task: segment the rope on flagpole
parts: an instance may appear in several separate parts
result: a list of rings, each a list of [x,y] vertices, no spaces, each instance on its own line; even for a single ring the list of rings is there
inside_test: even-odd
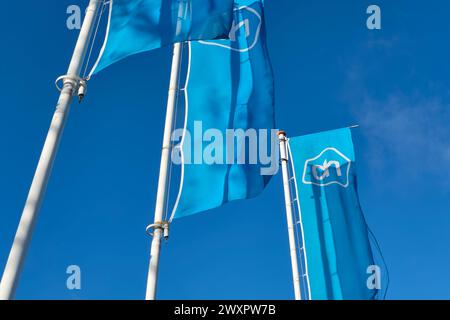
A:
[[[289,148],[289,138],[286,137],[287,159],[290,165],[287,165],[287,167],[290,198],[291,198],[292,210],[294,221],[295,235],[297,247],[298,255],[298,260],[300,264],[300,274],[303,279],[300,279],[301,292],[306,295],[309,291],[308,290],[308,283],[307,285],[308,277],[307,271],[303,258],[304,256],[306,260],[305,254],[304,245],[303,241],[300,241],[300,235],[303,232],[301,224],[301,219],[300,214],[298,208],[300,207],[293,204],[299,204],[299,200],[295,190],[297,189],[292,185],[295,184],[295,177],[292,168],[292,162],[288,160],[290,155]],[[308,293],[307,297],[310,298]],[[302,299],[307,300],[304,299],[302,294]]]
[[[169,160],[169,171],[167,181],[167,185],[165,190],[166,196],[164,215],[163,220],[154,223],[147,226],[146,231],[147,234],[152,237],[154,236],[154,230],[159,229],[163,231],[163,238],[167,241],[169,237],[169,231],[170,221],[168,221],[168,216],[170,201],[170,194],[172,177],[173,169],[173,162]],[[178,91],[176,94],[174,105],[174,118],[173,123],[171,129],[171,133],[177,126],[177,118],[178,110],[179,96],[181,77],[181,68],[183,60],[183,55],[184,43],[180,43],[181,49],[179,65],[180,64],[177,77],[178,79],[177,85]],[[171,140],[169,150],[172,151],[175,145],[175,142]]]
[[[146,229],[153,229],[153,235],[150,254],[150,261],[147,281],[146,300],[154,300],[156,297],[156,292],[160,253],[161,244],[161,240],[164,231],[169,231],[163,227],[169,224],[163,221],[165,213],[165,209],[167,197],[168,173],[170,162],[172,142],[171,141],[173,124],[175,115],[174,113],[176,101],[179,89],[179,74],[182,51],[182,43],[174,43],[173,50],[172,63],[167,105],[166,115],[163,138],[160,166],[154,219],[154,223]]]
[[[294,292],[295,296],[295,300],[300,300],[302,299],[298,266],[297,249],[295,237],[295,228],[293,218],[291,190],[290,185],[288,165],[288,152],[286,143],[287,141],[286,133],[283,131],[279,131],[278,133],[282,174],[283,186],[285,202],[288,234],[291,262],[293,282]]]
[[[175,115],[171,131],[172,133],[176,128],[178,123],[177,118],[179,103],[179,99],[181,88],[180,90],[181,76],[182,69],[181,67],[183,64],[183,53],[185,45],[183,41],[181,44],[180,67],[178,71],[178,81],[177,86],[178,90],[176,95],[175,102],[174,115]],[[168,184],[166,190],[167,194],[166,201],[164,217],[164,221],[169,221],[168,220],[169,212],[170,198],[172,181],[173,167],[173,161],[170,161],[169,168]],[[171,140],[171,144],[170,151],[174,150],[175,142]],[[167,222],[168,226],[171,222]],[[168,237],[164,239],[167,240]]]
[[[96,19],[97,21],[95,31],[91,41],[89,52],[87,59],[85,63],[85,68],[83,74],[83,79],[87,81],[90,79],[86,77],[87,71],[92,54],[95,43],[97,36],[101,20],[103,16],[104,11],[107,4],[110,4],[110,1],[104,0],[102,0],[103,3],[101,9],[97,14]]]

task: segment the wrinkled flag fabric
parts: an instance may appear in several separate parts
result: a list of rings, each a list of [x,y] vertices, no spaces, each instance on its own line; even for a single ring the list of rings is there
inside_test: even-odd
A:
[[[227,38],[233,18],[233,0],[111,0],[109,6],[109,14],[106,35],[99,57],[90,74],[94,74],[114,63],[134,54],[159,48],[173,43],[194,40],[206,40]]]
[[[269,165],[259,160],[252,163],[249,159],[257,153],[270,154],[273,159],[274,152],[278,150],[278,140],[273,132],[275,127],[274,118],[274,87],[272,70],[267,49],[264,19],[263,1],[241,1],[235,1],[235,16],[228,40],[203,41],[190,43],[190,62],[188,79],[185,92],[187,115],[185,129],[192,137],[192,143],[187,143],[187,135],[182,143],[183,160],[181,186],[172,218],[180,218],[215,208],[234,200],[253,198],[260,194],[269,182],[271,173],[261,171]],[[229,152],[231,148],[226,146],[227,129],[247,131],[247,129],[256,130],[259,142],[258,151],[250,150],[244,139],[236,138],[233,155]],[[214,163],[206,163],[197,157],[209,150],[214,142],[217,147],[213,156],[221,158]],[[209,128],[221,134],[223,141],[203,141],[202,134],[197,134],[201,129],[205,134]],[[244,163],[237,161],[243,156],[248,160]]]
[[[302,228],[307,270],[309,295],[310,299],[329,300],[354,299],[363,300],[376,298],[378,291],[371,278],[374,265],[374,259],[370,245],[368,229],[360,204],[357,187],[356,162],[351,130],[347,128],[292,138],[288,141],[289,154],[293,170]]]

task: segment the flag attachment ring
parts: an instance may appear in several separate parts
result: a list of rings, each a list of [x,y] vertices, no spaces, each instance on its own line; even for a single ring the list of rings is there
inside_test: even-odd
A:
[[[153,231],[157,229],[163,230],[163,238],[167,241],[169,237],[169,222],[167,221],[161,221],[163,222],[159,222],[152,224],[148,225],[146,229],[146,233],[150,236],[153,237],[154,233]]]
[[[77,93],[79,102],[81,102],[85,96],[87,91],[87,79],[85,78],[81,78],[76,76],[62,75],[56,79],[55,84],[56,88],[60,93],[63,89],[64,85],[66,82],[70,82],[72,84],[73,90],[73,94]],[[61,80],[63,82],[60,84]]]

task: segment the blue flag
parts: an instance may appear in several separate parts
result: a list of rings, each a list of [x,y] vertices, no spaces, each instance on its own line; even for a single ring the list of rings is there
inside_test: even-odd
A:
[[[92,71],[91,75],[122,59],[134,54],[155,49],[177,42],[181,42],[189,40],[205,40],[226,38],[230,30],[233,17],[233,0],[110,0],[109,20],[104,44],[99,57]]]
[[[278,153],[271,152],[278,150],[276,135],[273,131],[274,125],[274,92],[272,71],[266,46],[263,6],[263,1],[235,0],[235,16],[228,40],[192,42],[190,46],[190,60],[189,73],[185,92],[187,115],[182,146],[183,163],[181,187],[172,218],[179,218],[218,207],[229,201],[252,198],[260,194],[269,182]]]
[[[311,299],[327,300],[354,299],[362,300],[375,298],[378,292],[375,276],[376,268],[369,241],[368,230],[360,205],[357,190],[356,162],[351,132],[348,128],[303,136],[289,139],[289,150],[294,173],[297,196],[302,225],[308,278],[309,282],[309,295]]]

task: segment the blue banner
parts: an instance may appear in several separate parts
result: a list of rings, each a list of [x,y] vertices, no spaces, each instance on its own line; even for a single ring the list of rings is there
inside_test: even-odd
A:
[[[272,71],[267,49],[264,20],[263,2],[257,0],[249,1],[235,1],[235,17],[228,40],[223,40],[192,42],[190,46],[190,62],[188,80],[186,87],[186,107],[187,111],[186,132],[182,145],[183,161],[182,182],[173,217],[178,218],[190,215],[218,207],[229,201],[252,198],[260,194],[270,180],[274,163],[278,161],[274,152],[278,150],[276,135],[270,130],[274,128],[274,89]],[[270,160],[263,158],[261,154],[270,155]],[[209,160],[204,158],[205,154],[213,158]],[[256,147],[254,139],[259,140]],[[213,146],[215,151],[210,152]]]
[[[155,49],[177,42],[192,40],[205,40],[226,38],[230,30],[233,17],[233,0],[111,0],[108,25],[104,44],[97,62],[92,70],[91,75],[122,59],[134,54]]]
[[[358,198],[355,153],[350,129],[341,129],[303,136],[289,139],[290,158],[294,173],[296,190],[303,233],[310,298],[323,300],[358,299],[375,299],[378,292],[375,281],[370,280],[376,268],[369,240],[368,230]]]

